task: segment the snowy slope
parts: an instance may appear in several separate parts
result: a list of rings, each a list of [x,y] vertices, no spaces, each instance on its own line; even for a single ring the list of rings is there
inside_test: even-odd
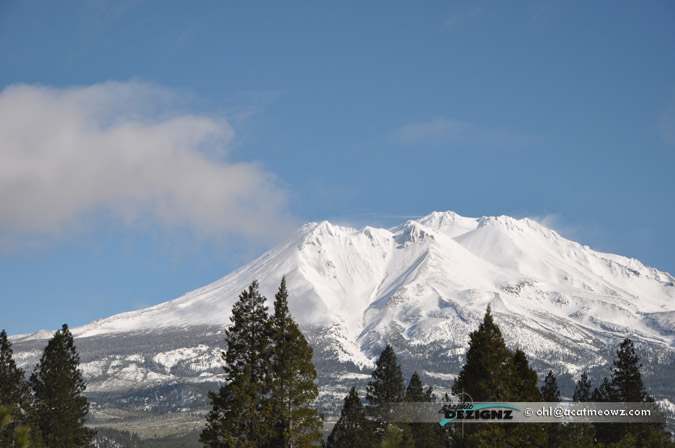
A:
[[[434,213],[390,229],[366,227],[355,229],[324,222],[307,224],[290,240],[216,282],[167,303],[98,320],[72,331],[90,354],[83,356],[83,370],[93,391],[110,391],[170,384],[207,382],[221,379],[218,331],[228,324],[230,311],[240,292],[257,279],[265,296],[272,298],[283,274],[287,279],[291,312],[308,334],[324,384],[366,375],[386,340],[396,346],[407,369],[424,371],[425,377],[448,383],[461,364],[470,332],[476,329],[489,303],[510,347],[522,347],[535,362],[573,374],[611,361],[611,347],[624,337],[631,336],[648,355],[655,373],[661,365],[672,366],[675,352],[675,278],[632,259],[596,251],[569,240],[531,220],[500,217],[466,218],[451,212]],[[19,358],[27,368],[37,358],[39,342],[52,335],[42,332],[13,338]],[[144,344],[151,337],[159,343]]]
[[[675,279],[670,275],[645,266],[637,260],[597,252],[568,240],[531,220],[501,217],[465,218],[451,212],[435,213],[391,229],[364,228],[360,230],[333,225],[328,222],[307,224],[299,230],[295,238],[212,284],[160,305],[99,320],[73,330],[77,337],[170,327],[228,324],[231,307],[240,292],[256,278],[267,296],[272,298],[282,275],[286,275],[291,296],[291,310],[299,323],[326,326],[337,323],[355,343],[375,329],[382,329],[394,323],[402,326],[405,335],[419,334],[420,327],[434,327],[433,316],[449,304],[482,313],[489,302],[499,313],[541,320],[542,313],[567,321],[570,325],[591,331],[636,334],[672,346],[675,340]],[[44,334],[38,333],[31,336],[42,338]]]

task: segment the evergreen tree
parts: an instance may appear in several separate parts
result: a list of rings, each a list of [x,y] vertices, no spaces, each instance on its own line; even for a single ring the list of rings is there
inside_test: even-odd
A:
[[[648,394],[644,387],[640,371],[642,366],[636,353],[632,340],[626,338],[621,344],[616,353],[616,358],[613,363],[611,387],[614,393],[613,401],[628,402],[638,402],[655,403],[653,398]],[[611,425],[613,431],[612,440],[621,439],[632,433],[637,436],[638,442],[651,437],[655,442],[660,436],[664,439],[670,439],[670,434],[665,428],[665,417],[655,404],[652,409],[652,413],[660,417],[662,422],[651,424],[624,423]]]
[[[436,423],[415,423],[409,425],[410,430],[415,447],[432,448],[442,448],[446,439],[444,428]],[[414,372],[408,384],[405,397],[406,401],[414,403],[435,402],[436,398],[431,387],[424,388],[421,380],[417,372]]]
[[[594,425],[590,423],[570,423],[566,425],[553,424],[551,425],[560,427],[560,431],[555,436],[553,440],[549,439],[549,446],[553,447],[570,448],[592,448],[595,444],[595,432]]]
[[[560,392],[558,388],[556,378],[550,369],[544,381],[544,384],[541,389],[541,395],[544,401],[549,402],[560,402]]]
[[[517,349],[513,360],[514,370],[510,377],[514,384],[511,399],[513,401],[542,402],[542,396],[537,386],[538,379],[536,371],[530,367],[526,355],[521,349]]]
[[[489,304],[484,318],[478,329],[469,335],[469,348],[466,355],[466,360],[452,387],[452,394],[459,397],[469,396],[473,402],[506,401],[511,397],[511,385],[506,383],[505,379],[510,377],[513,371],[513,355],[506,346],[500,331],[494,322]],[[451,435],[453,439],[453,446],[469,447],[494,446],[503,442],[505,435],[504,429],[500,426],[494,425],[475,424],[462,426],[461,432],[453,425],[446,425],[446,429]]]
[[[579,448],[589,448],[594,445],[595,435],[595,428],[593,424],[589,423],[568,423],[560,433],[560,446]],[[588,402],[592,400],[591,393],[591,383],[586,372],[584,371],[577,382],[573,396],[573,402]]]
[[[370,448],[375,446],[375,429],[373,424],[366,416],[365,410],[359,398],[355,387],[353,387],[345,398],[340,417],[329,436],[327,441],[326,448]]]
[[[376,367],[372,373],[372,377],[367,386],[366,391],[366,398],[369,402],[369,406],[367,412],[372,415],[376,424],[376,431],[379,438],[382,438],[390,420],[385,416],[381,405],[386,403],[401,402],[405,400],[405,386],[400,365],[398,364],[396,354],[391,346],[388,343],[376,363]],[[404,438],[407,440],[407,433]]]
[[[594,389],[591,395],[591,401],[598,402],[606,402],[617,401],[617,394],[611,382],[605,377],[602,384]]]
[[[671,439],[670,434],[666,431],[660,430],[650,425],[644,425],[639,430],[634,433],[627,433],[622,439],[616,443],[608,445],[611,448],[671,448],[675,447],[675,442]]]
[[[542,402],[542,397],[537,385],[538,380],[537,373],[530,366],[525,354],[522,350],[517,349],[514,355],[513,364],[514,370],[508,379],[515,384],[512,388],[513,394],[509,401]],[[548,426],[544,424],[513,424],[505,428],[507,444],[520,447],[537,447],[546,446],[548,442]]]
[[[514,369],[512,352],[506,346],[500,331],[493,319],[490,306],[488,306],[484,319],[477,330],[470,334],[469,347],[466,357],[466,361],[452,387],[452,391],[455,396],[461,396],[466,393],[476,402],[503,401],[509,401],[513,395],[513,375]]]
[[[417,372],[414,372],[406,388],[405,401],[414,402],[435,402],[437,399],[436,395],[433,392],[433,388],[429,386],[425,390]]]
[[[416,371],[414,372],[409,381],[406,391],[405,397],[406,401],[411,402],[421,402],[434,401],[432,400],[428,400],[424,390],[424,388],[420,378]],[[431,387],[426,390],[430,392]]]
[[[616,392],[615,400],[626,402],[637,402],[654,401],[647,393],[642,382],[640,370],[642,366],[635,351],[633,342],[627,337],[621,344],[617,352],[617,358],[613,361],[614,368],[612,374],[612,387]]]
[[[541,389],[541,395],[543,400],[547,402],[560,402],[560,393],[555,376],[550,369],[544,381],[544,384]],[[563,433],[568,429],[562,425],[556,424],[547,424],[548,440],[548,447],[553,448],[558,447],[562,445],[561,441],[563,438]]]
[[[3,441],[2,447],[29,448],[29,428],[26,426],[21,426],[11,425],[14,423],[12,414],[13,408],[9,406],[0,406],[0,433],[10,428],[9,437]]]
[[[595,435],[596,443],[608,444],[617,442],[622,436],[617,432],[616,424],[608,423],[594,423]],[[608,402],[617,401],[617,394],[611,382],[605,377],[602,384],[594,389],[591,395],[591,402]]]
[[[464,428],[466,434],[451,445],[454,448],[455,446],[463,448],[467,447],[486,448],[502,448],[506,446],[511,447],[518,447],[518,445],[514,445],[506,444],[506,425],[490,424],[467,424]],[[481,429],[474,431],[468,431],[478,425],[480,425]]]
[[[46,347],[39,362],[30,378],[30,385],[34,395],[37,422],[42,438],[47,446],[51,448],[62,448],[91,447],[95,432],[84,426],[85,420],[89,407],[88,399],[82,395],[86,387],[79,367],[79,356],[75,347],[73,337],[65,323],[61,330],[57,331]]]
[[[0,428],[0,446],[13,446],[18,443],[18,439],[25,439],[30,435],[34,447],[40,446],[41,438],[35,420],[35,412],[29,387],[24,378],[24,372],[16,366],[13,356],[13,352],[5,330],[1,330],[0,335],[0,407],[5,410],[7,423]]]
[[[316,371],[312,361],[312,349],[291,316],[288,307],[288,295],[284,277],[275,298],[274,313],[271,319],[271,336],[272,344],[270,352],[271,374],[270,402],[272,406],[273,416],[276,420],[275,431],[272,441],[273,447],[286,448],[313,446],[321,441],[320,429],[321,423],[316,409],[310,406],[319,395],[316,380]]]
[[[499,328],[494,322],[489,305],[483,320],[478,329],[469,335],[469,348],[466,355],[466,360],[452,387],[452,393],[459,397],[469,396],[473,402],[497,402],[511,401],[514,394],[514,355],[506,346]],[[469,447],[498,446],[503,446],[504,442],[506,429],[500,425],[478,423],[464,426],[460,432],[454,425],[446,425],[447,430],[453,436],[453,446]]]
[[[388,343],[376,363],[376,367],[372,374],[371,378],[366,389],[367,393],[366,397],[371,405],[389,402],[400,402],[404,401],[405,395],[405,386],[400,365],[398,364],[396,354],[391,346]]]
[[[386,428],[380,444],[380,448],[413,448],[413,447],[405,443],[404,438],[403,430],[399,427],[395,425],[388,425]]]
[[[579,380],[576,384],[575,389],[573,396],[573,402],[587,402],[591,400],[591,383],[586,372],[584,371],[581,376]]]
[[[222,355],[227,383],[217,393],[209,392],[212,408],[207,417],[207,423],[200,436],[200,440],[206,448],[240,448],[244,447],[257,448],[265,446],[269,442],[272,432],[272,416],[268,414],[264,398],[268,392],[266,385],[269,385],[270,320],[267,314],[266,299],[259,293],[257,281],[253,281],[249,288],[241,293],[238,300],[233,306],[231,319],[232,325],[225,330],[225,341],[228,349]]]
[[[484,318],[477,331],[470,333],[469,349],[466,356],[466,361],[452,388],[453,395],[462,397],[466,393],[475,402],[542,401],[541,395],[537,387],[537,374],[530,366],[524,352],[518,349],[514,355],[506,346],[500,330],[494,322],[489,305]],[[544,446],[547,442],[547,434],[545,425],[500,425],[478,423],[464,426],[464,435],[450,427],[448,431],[452,433],[455,445],[465,447],[502,446],[506,443],[511,446]]]
[[[594,390],[592,396],[592,401],[612,402],[639,402],[654,403],[654,399],[646,392],[641,378],[639,358],[635,351],[633,342],[629,339],[625,339],[620,345],[613,363],[612,376],[611,381],[605,378],[602,385]],[[596,441],[600,443],[619,446],[657,446],[669,443],[670,434],[665,428],[665,418],[656,405],[654,405],[652,412],[661,417],[661,422],[649,424],[621,423],[595,423]],[[645,441],[649,441],[649,444],[645,445]]]

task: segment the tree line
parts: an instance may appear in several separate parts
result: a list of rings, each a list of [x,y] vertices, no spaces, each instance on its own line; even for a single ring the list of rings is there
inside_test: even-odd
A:
[[[39,448],[69,448],[92,447],[95,432],[84,425],[89,406],[87,399],[82,394],[86,388],[79,367],[79,356],[76,351],[72,335],[65,323],[48,343],[42,354],[39,362],[26,382],[24,370],[17,367],[12,356],[13,352],[5,330],[0,331],[0,447]]]
[[[289,312],[286,282],[283,278],[275,297],[273,314],[269,315],[266,305],[266,298],[260,294],[258,284],[254,281],[233,306],[230,326],[224,331],[227,350],[221,354],[225,364],[226,384],[216,393],[208,393],[213,407],[206,418],[206,425],[199,439],[206,448],[232,447],[243,448],[296,448],[321,445],[322,417],[312,405],[319,394],[316,379],[316,370],[312,362],[312,349]]]
[[[362,404],[354,387],[346,397],[340,418],[327,440],[326,448],[340,448],[403,447],[408,448],[435,447],[545,447],[656,448],[675,447],[670,434],[665,428],[665,419],[656,406],[652,409],[660,418],[659,423],[647,424],[626,423],[515,424],[480,423],[448,425],[442,428],[437,424],[402,424],[384,420],[378,413],[376,419],[368,415],[382,402],[425,402],[438,400],[430,387],[423,390],[418,374],[414,372],[405,390],[399,365],[392,347],[387,345],[380,356],[366,389],[366,406]],[[530,367],[526,354],[521,350],[512,351],[508,349],[488,307],[482,323],[470,336],[466,360],[451,389],[453,395],[459,398],[468,397],[475,402],[559,402],[561,398],[555,375],[549,370],[541,388],[537,388],[538,376],[534,369]],[[617,351],[610,378],[605,378],[601,385],[593,389],[585,371],[576,384],[573,402],[641,402],[654,403],[654,399],[645,391],[640,372],[641,366],[632,341],[626,338]],[[447,393],[440,401],[451,401]]]
[[[556,424],[508,424],[482,423],[467,425],[428,423],[403,424],[392,421],[377,409],[384,403],[452,401],[448,394],[438,398],[431,387],[424,386],[417,372],[413,373],[406,386],[393,346],[387,345],[379,356],[362,400],[355,385],[345,397],[339,418],[326,440],[322,441],[319,431],[324,417],[312,406],[318,394],[315,369],[311,361],[312,350],[288,310],[288,293],[283,279],[274,301],[274,314],[268,315],[264,297],[259,293],[257,281],[241,294],[233,308],[230,327],[225,330],[226,351],[222,353],[227,381],[218,392],[209,394],[212,407],[199,440],[207,448],[301,448],[322,446],[326,448],[418,448],[539,447],[610,448],[675,447],[670,434],[665,428],[665,418],[654,424],[584,423]],[[561,399],[555,376],[551,370],[539,389],[537,372],[530,366],[526,354],[520,349],[513,351],[508,348],[488,306],[485,316],[478,329],[470,334],[466,361],[450,389],[455,397],[469,396],[475,402],[557,402]],[[640,372],[641,366],[632,341],[626,338],[617,350],[610,376],[594,389],[585,371],[576,384],[573,400],[577,402],[655,402],[645,389]]]
[[[286,282],[283,278],[274,299],[274,310],[269,314],[257,282],[253,282],[233,306],[230,325],[225,331],[226,350],[222,352],[226,381],[218,391],[209,393],[211,408],[199,440],[205,448],[396,448],[550,447],[601,448],[675,447],[663,418],[658,423],[644,424],[625,423],[515,424],[480,423],[462,426],[431,423],[401,424],[377,411],[382,403],[451,401],[449,394],[439,398],[430,386],[425,388],[418,373],[413,373],[406,386],[393,346],[387,345],[379,356],[362,400],[355,385],[346,396],[338,420],[326,440],[322,438],[323,417],[314,406],[318,393],[316,369],[312,363],[312,349],[289,312]],[[83,426],[90,405],[83,394],[85,387],[79,367],[79,359],[69,327],[65,324],[48,343],[28,380],[12,359],[12,348],[5,331],[0,332],[0,447],[67,448],[93,447],[95,432]],[[450,391],[454,397],[470,396],[473,402],[558,402],[560,397],[555,375],[549,370],[541,388],[537,387],[538,377],[523,351],[508,349],[489,307],[478,329],[470,334],[466,360]],[[641,366],[632,341],[626,338],[617,350],[610,376],[594,389],[585,371],[576,384],[573,400],[577,402],[655,402],[643,386]]]

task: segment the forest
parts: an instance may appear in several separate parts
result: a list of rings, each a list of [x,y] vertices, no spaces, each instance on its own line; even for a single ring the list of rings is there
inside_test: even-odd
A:
[[[640,402],[653,404],[660,417],[657,422],[648,424],[622,423],[513,424],[481,423],[463,426],[433,423],[400,423],[379,411],[385,403],[450,403],[465,393],[476,402],[561,402],[555,374],[550,370],[539,387],[539,374],[530,366],[525,351],[508,349],[488,306],[481,325],[470,336],[465,362],[448,393],[438,396],[432,388],[423,384],[417,371],[405,382],[394,347],[388,344],[382,350],[363,394],[354,386],[345,397],[339,418],[329,432],[324,429],[324,417],[314,405],[318,396],[317,373],[312,361],[313,351],[289,311],[286,284],[282,278],[271,312],[255,281],[241,293],[232,310],[231,323],[225,330],[225,349],[222,353],[226,380],[219,390],[208,392],[211,406],[198,442],[189,436],[167,440],[142,440],[135,434],[103,428],[94,430],[86,426],[88,403],[73,337],[65,323],[48,343],[37,366],[28,378],[13,360],[11,344],[4,329],[0,334],[0,447],[62,448],[85,447],[108,448],[137,448],[161,446],[220,448],[301,448],[306,447],[351,448],[562,447],[586,448],[675,447],[664,417],[643,384],[639,357],[631,339],[626,338],[618,348],[609,376],[594,387],[584,371],[578,380],[572,398],[574,402]]]

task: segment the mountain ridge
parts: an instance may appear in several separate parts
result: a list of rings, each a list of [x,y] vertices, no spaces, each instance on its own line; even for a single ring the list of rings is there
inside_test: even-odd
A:
[[[168,302],[98,320],[71,330],[83,349],[83,370],[90,390],[104,406],[131,406],[140,392],[165,388],[191,392],[182,401],[190,409],[206,405],[204,388],[222,382],[222,330],[228,325],[231,306],[253,279],[259,281],[263,294],[272,299],[282,277],[286,275],[290,309],[314,348],[323,407],[341,399],[351,380],[365,381],[384,343],[395,345],[405,371],[418,370],[437,390],[449,389],[449,381],[462,364],[470,332],[476,329],[489,303],[509,347],[523,348],[536,366],[573,377],[583,370],[598,369],[611,362],[611,350],[623,337],[632,337],[641,349],[650,376],[666,375],[666,384],[660,393],[666,397],[675,397],[675,277],[633,259],[594,251],[526,218],[517,219],[506,216],[470,218],[451,212],[436,212],[388,229],[366,226],[359,229],[322,222],[305,224],[292,238],[217,281]],[[39,353],[38,346],[52,334],[44,332],[12,337],[21,366],[29,369]],[[161,403],[167,396],[159,394],[149,402]]]
[[[434,287],[440,300],[450,297],[464,305],[484,307],[491,302],[497,310],[523,313],[522,304],[512,298],[515,292],[538,284],[540,293],[555,289],[558,293],[594,292],[593,301],[610,300],[609,308],[616,308],[635,325],[649,315],[649,324],[632,327],[647,336],[654,327],[669,330],[675,327],[674,312],[675,280],[671,275],[646,266],[634,259],[598,252],[569,240],[528,218],[516,219],[507,216],[468,218],[450,211],[436,212],[388,229],[366,226],[361,229],[335,225],[327,221],[305,224],[292,239],[218,280],[173,300],[140,310],[125,312],[72,329],[76,337],[94,336],[101,333],[149,330],[159,327],[183,327],[193,325],[227,325],[230,308],[238,295],[252,280],[259,280],[263,291],[270,297],[283,274],[287,276],[291,298],[291,310],[299,323],[317,325],[342,324],[351,338],[363,338],[367,329],[389,324],[386,312],[393,296],[402,297],[406,291],[405,285],[413,282],[420,291],[426,288],[422,281]],[[567,317],[580,326],[602,327],[609,325],[629,327],[615,316],[590,319],[582,310],[567,310]],[[672,331],[655,332],[654,336],[671,346],[675,340]],[[470,294],[480,290],[483,300],[460,300],[462,295]],[[29,335],[17,335],[14,339],[42,338],[47,334],[43,331]],[[633,276],[632,282],[617,281],[625,278]],[[641,298],[639,305],[630,301]]]

